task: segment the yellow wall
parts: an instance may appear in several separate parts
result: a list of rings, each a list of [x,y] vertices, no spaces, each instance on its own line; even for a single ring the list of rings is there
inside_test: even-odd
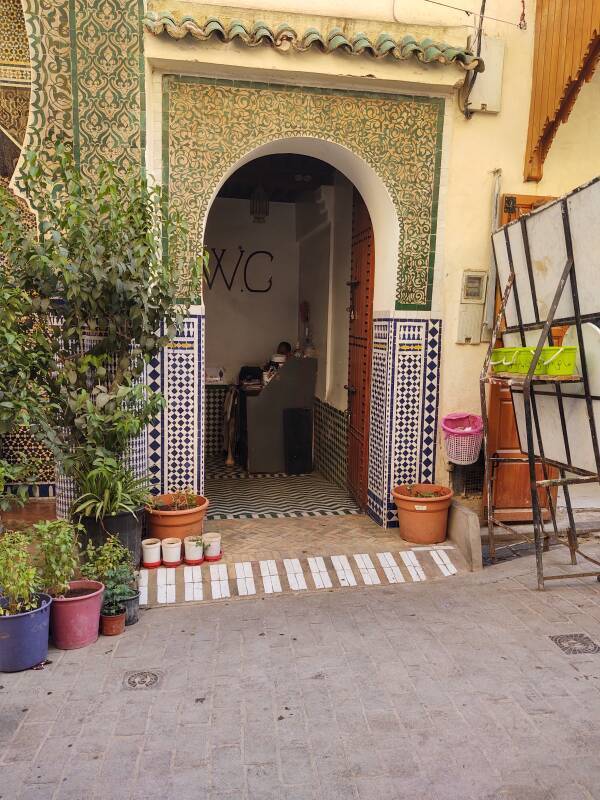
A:
[[[538,184],[523,182],[523,165],[528,119],[533,49],[534,3],[527,3],[528,29],[522,31],[514,25],[488,20],[485,25],[485,34],[503,39],[505,46],[501,111],[497,114],[477,113],[467,122],[458,107],[456,87],[464,81],[464,71],[457,66],[423,65],[414,60],[399,63],[389,59],[376,60],[367,56],[355,57],[314,52],[282,54],[268,47],[250,48],[234,44],[181,42],[146,35],[146,51],[150,71],[172,70],[249,79],[407,93],[417,92],[447,97],[446,117],[441,180],[433,314],[441,313],[444,325],[440,414],[458,410],[479,410],[478,377],[486,346],[456,345],[458,310],[462,273],[466,269],[488,269],[491,257],[492,191],[494,170],[501,170],[501,191],[507,193],[542,194],[562,194],[596,174],[600,161],[600,148],[593,146],[593,136],[600,124],[600,79],[584,87],[569,123],[561,127],[546,164],[544,179]],[[385,30],[385,21],[444,27],[440,29],[431,28],[431,36],[464,45],[473,20],[461,12],[415,0],[374,0],[368,3],[333,0],[258,0],[261,8],[315,15],[313,25],[320,27],[317,14],[381,20],[381,30]],[[488,0],[486,14],[516,23],[521,13],[521,0]],[[149,92],[149,119],[160,117],[160,82],[154,80],[154,96]],[[457,5],[478,11],[480,0],[462,0]],[[155,164],[160,162],[150,131],[150,140]],[[238,0],[238,6],[250,8],[256,3]],[[438,475],[440,481],[446,478],[443,469]],[[388,310],[393,310],[393,300],[390,296]]]

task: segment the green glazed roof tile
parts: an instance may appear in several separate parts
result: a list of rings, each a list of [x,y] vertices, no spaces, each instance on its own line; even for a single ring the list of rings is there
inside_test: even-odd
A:
[[[325,53],[341,50],[353,55],[368,54],[378,59],[387,57],[400,61],[415,58],[423,63],[457,64],[466,70],[484,71],[483,61],[467,49],[434,40],[428,37],[417,40],[413,35],[405,35],[397,39],[390,33],[383,31],[379,35],[370,37],[364,32],[355,32],[350,40],[342,27],[336,26],[322,31],[314,27],[307,27],[301,35],[287,21],[273,27],[261,19],[252,23],[239,19],[231,19],[227,22],[213,16],[195,18],[189,15],[178,16],[166,11],[148,11],[143,19],[146,30],[155,35],[165,34],[177,40],[190,36],[200,41],[205,41],[214,35],[225,43],[239,39],[248,46],[255,47],[265,42],[282,51],[293,49],[302,53],[315,46]]]

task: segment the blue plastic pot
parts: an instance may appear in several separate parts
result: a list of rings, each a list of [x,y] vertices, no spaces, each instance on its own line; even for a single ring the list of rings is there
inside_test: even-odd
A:
[[[14,672],[28,669],[47,659],[48,649],[50,613],[52,598],[46,594],[39,594],[41,604],[38,609],[14,615],[0,616],[0,672]]]

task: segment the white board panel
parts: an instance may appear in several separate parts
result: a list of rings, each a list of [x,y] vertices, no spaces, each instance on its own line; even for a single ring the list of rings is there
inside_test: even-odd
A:
[[[517,291],[521,313],[522,321],[525,324],[537,322],[526,259],[524,241],[522,231],[521,224],[516,224],[508,227],[507,229],[515,273],[515,283]]]
[[[505,238],[504,229],[502,229],[493,234],[493,242],[501,294],[503,294],[510,275],[510,268]],[[510,327],[518,325],[518,320],[513,292],[510,293],[506,308],[506,323]]]
[[[598,277],[600,269],[600,180],[596,180],[568,197],[567,202],[571,232],[575,267],[581,310],[582,314],[600,313],[600,296],[598,292]]]
[[[526,223],[539,317],[542,321],[547,318],[555,293],[567,260],[565,237],[560,203],[553,203],[526,217]],[[574,315],[569,281],[567,282],[554,316],[554,320]]]
[[[595,472],[596,464],[592,444],[585,400],[583,397],[563,397],[565,420],[568,432],[572,466]],[[557,394],[540,394],[536,393],[536,401],[545,456],[550,459],[563,463],[568,461],[563,441]],[[525,420],[524,401],[522,393],[514,391],[512,394],[515,413],[521,446],[526,449],[527,442]],[[593,401],[596,428],[600,433],[600,401]],[[540,451],[534,427],[534,453],[539,456]]]

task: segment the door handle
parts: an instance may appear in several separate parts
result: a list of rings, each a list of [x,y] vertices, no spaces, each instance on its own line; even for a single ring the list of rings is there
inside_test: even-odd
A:
[[[344,388],[349,394],[355,394],[357,390],[356,389],[356,388],[350,385],[345,385]]]

